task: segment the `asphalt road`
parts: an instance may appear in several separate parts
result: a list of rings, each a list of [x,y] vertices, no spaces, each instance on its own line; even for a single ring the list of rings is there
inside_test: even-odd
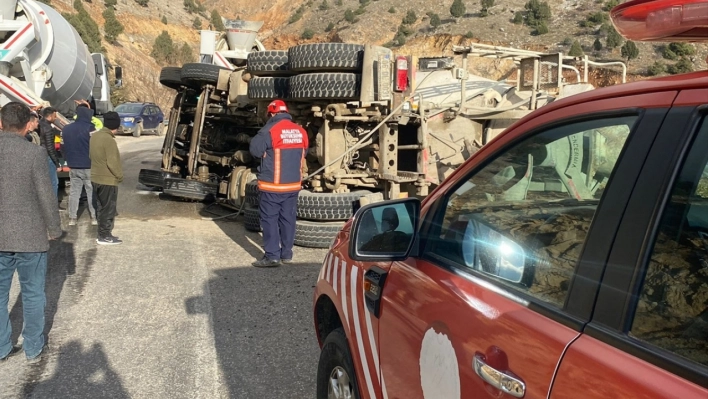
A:
[[[215,207],[206,209],[202,204],[167,200],[137,184],[139,168],[159,166],[161,137],[118,137],[126,177],[119,189],[118,216],[114,233],[125,241],[122,246],[98,247],[95,243],[95,227],[90,225],[87,210],[80,217],[78,226],[67,227],[68,215],[63,210],[62,219],[68,234],[62,241],[54,242],[50,251],[46,290],[47,294],[46,329],[50,347],[39,364],[26,364],[24,355],[17,355],[0,364],[0,398],[313,398],[315,391],[315,379],[319,349],[314,335],[311,307],[312,291],[325,250],[295,249],[295,264],[272,269],[254,269],[249,264],[262,255],[260,235],[245,231],[241,219],[216,221],[202,220],[213,212],[227,214],[225,210]],[[9,299],[14,341],[19,338],[22,322],[18,285],[16,279]]]

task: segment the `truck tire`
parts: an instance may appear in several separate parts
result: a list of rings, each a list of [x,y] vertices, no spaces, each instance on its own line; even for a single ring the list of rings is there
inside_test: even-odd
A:
[[[272,99],[279,98],[281,99],[289,97],[290,78],[284,77],[253,77],[248,84],[248,90],[247,94],[250,99]]]
[[[247,183],[245,187],[245,196],[247,205],[255,206],[259,206],[259,194],[260,194],[258,186],[257,181],[252,181]]]
[[[290,98],[295,99],[326,99],[349,100],[360,98],[361,75],[350,73],[314,73],[293,76],[290,80]]]
[[[168,195],[181,198],[199,201],[215,201],[218,190],[218,184],[212,183],[201,182],[194,180],[190,180],[178,178],[168,178],[170,177],[164,179],[164,185],[163,192]]]
[[[164,86],[175,90],[179,90],[183,84],[181,78],[181,72],[182,68],[178,67],[164,67],[161,71],[159,77],[159,82]]]
[[[258,207],[251,207],[247,205],[243,209],[244,215],[244,226],[248,231],[257,232],[261,232],[262,230],[260,223],[260,216]]]
[[[309,191],[301,190],[298,197],[297,218],[302,219],[320,221],[343,221],[347,220],[353,216],[354,205],[359,203],[359,199],[371,193],[368,191],[358,191],[354,192],[337,194],[329,193],[313,193]]]
[[[254,76],[279,76],[292,74],[288,66],[288,50],[271,50],[267,51],[259,51],[248,53],[247,72]]]
[[[294,244],[301,247],[316,248],[329,248],[337,235],[345,223],[343,222],[316,222],[297,220],[295,233]]]
[[[329,392],[335,385],[342,393],[342,397],[350,397],[354,399],[359,399],[360,397],[355,369],[354,369],[352,357],[346,335],[342,327],[339,327],[330,332],[326,337],[322,337],[323,341],[322,349],[320,355],[317,369],[316,386],[316,399],[326,399],[331,397]]]
[[[292,71],[303,72],[311,71],[348,72],[350,71],[355,72],[361,71],[363,62],[364,46],[355,44],[343,43],[317,43],[315,44],[304,44],[291,47],[288,51],[289,62],[289,66]]]
[[[189,63],[182,66],[181,71],[181,80],[183,83],[187,83],[191,85],[210,84],[217,84],[220,70],[227,69],[216,65],[199,63]]]

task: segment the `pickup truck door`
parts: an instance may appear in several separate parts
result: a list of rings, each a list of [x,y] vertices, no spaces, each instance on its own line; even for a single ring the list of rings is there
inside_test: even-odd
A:
[[[584,325],[590,318],[602,270],[597,260],[605,259],[629,195],[626,185],[635,181],[665,111],[649,112],[639,109],[625,110],[626,104],[643,104],[642,97],[595,101],[573,110],[559,109],[516,128],[478,152],[470,163],[442,185],[423,209],[420,254],[393,264],[384,286],[379,330],[382,378],[389,398],[475,398],[502,397],[547,398],[559,363],[567,347],[580,336]],[[675,95],[666,95],[668,104]]]
[[[708,292],[708,223],[708,153],[708,107],[694,105],[708,102],[705,89],[682,91],[668,114],[634,189],[609,258],[592,321],[587,325],[585,334],[571,345],[560,366],[554,383],[551,397],[560,399],[577,396],[580,391],[586,399],[617,398],[667,399],[674,398],[691,399],[708,398],[708,302],[705,297]]]

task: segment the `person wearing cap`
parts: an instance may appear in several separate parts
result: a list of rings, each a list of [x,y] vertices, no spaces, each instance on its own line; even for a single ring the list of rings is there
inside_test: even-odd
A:
[[[301,188],[301,170],[308,147],[308,137],[305,129],[292,121],[286,105],[282,100],[274,100],[267,107],[269,120],[258,132],[250,143],[250,154],[262,160],[258,172],[258,185],[260,192],[259,210],[265,250],[265,256],[251,265],[257,267],[276,267],[283,263],[292,263],[298,193]]]
[[[92,224],[97,225],[96,212],[93,203],[92,195],[93,195],[91,171],[92,164],[89,154],[89,149],[91,137],[91,132],[95,129],[91,121],[93,111],[85,107],[81,107],[77,109],[77,119],[63,128],[62,134],[63,142],[62,152],[69,168],[70,188],[68,209],[69,213],[69,226],[73,226],[77,225],[77,216],[82,189],[86,189],[88,207]]]
[[[123,174],[119,150],[114,136],[120,125],[120,118],[118,113],[112,111],[104,114],[103,128],[93,134],[90,141],[91,179],[93,187],[93,193],[96,203],[98,226],[98,236],[96,242],[100,245],[117,245],[123,242],[112,234],[116,212],[118,185],[123,179]]]

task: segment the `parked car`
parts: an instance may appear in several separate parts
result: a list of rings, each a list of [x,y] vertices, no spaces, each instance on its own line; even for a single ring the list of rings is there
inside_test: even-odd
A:
[[[165,120],[164,115],[159,106],[153,103],[138,103],[133,102],[121,104],[114,109],[119,115],[121,119],[121,127],[119,132],[127,134],[131,134],[135,137],[140,137],[143,133],[150,132],[161,136],[164,130],[163,121]]]
[[[703,399],[708,397],[708,79],[708,70],[597,89],[553,102],[516,123],[476,153],[423,201],[413,198],[363,205],[337,236],[323,263],[314,293],[314,321],[321,350],[317,380],[317,398],[584,398]],[[657,23],[663,34],[648,35],[664,41],[695,40],[706,33],[707,19],[689,17],[708,6],[705,1],[640,1],[625,2],[610,13],[619,31],[634,39]]]

